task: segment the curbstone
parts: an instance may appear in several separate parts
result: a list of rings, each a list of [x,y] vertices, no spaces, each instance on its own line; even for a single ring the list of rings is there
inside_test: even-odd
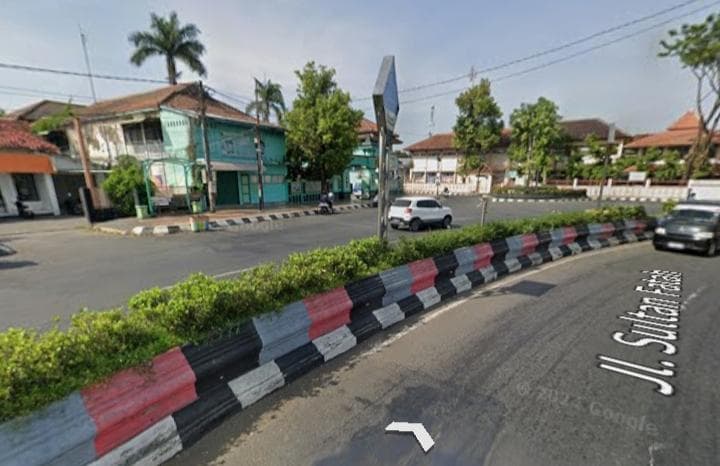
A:
[[[586,251],[652,238],[652,223],[629,221],[612,223],[584,225],[513,237],[455,250],[449,253],[407,264],[288,305],[278,312],[256,317],[238,326],[231,334],[204,345],[185,345],[158,356],[147,366],[125,370],[30,415],[0,425],[0,463],[13,465],[58,464],[140,464],[153,465],[160,464],[191,445],[224,418],[247,407],[316,367],[346,352],[372,335],[424,310],[429,309],[454,296],[523,269]]]

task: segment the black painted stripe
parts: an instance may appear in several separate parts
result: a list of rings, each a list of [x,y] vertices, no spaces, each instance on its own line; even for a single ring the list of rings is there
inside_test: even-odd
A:
[[[213,342],[201,345],[185,345],[181,349],[196,376],[196,390],[200,396],[217,385],[225,383],[257,367],[259,354],[263,344],[250,320],[237,329],[232,336],[224,337]]]
[[[450,280],[451,279],[447,278],[442,280],[435,282],[435,287],[442,300],[449,298],[457,294],[457,290]]]
[[[535,234],[535,235],[538,240],[538,244],[536,247],[536,251],[539,252],[543,250],[547,250],[552,240],[551,235],[549,231],[542,231]]]
[[[562,253],[564,257],[570,256],[572,255],[572,251],[568,245],[562,245],[558,247]]]
[[[509,270],[506,264],[503,262],[497,261],[499,262],[494,262],[492,265],[495,270],[497,274],[497,278],[504,276],[509,274]]]
[[[372,312],[366,312],[361,314],[357,314],[351,317],[351,323],[347,326],[355,337],[358,343],[368,338],[382,329],[382,327],[380,323]]]
[[[458,267],[458,262],[454,252],[450,252],[450,253],[437,256],[432,258],[435,265],[438,271],[438,274],[435,279],[437,283],[437,281],[446,279],[451,278],[455,276],[455,272]]]
[[[176,412],[172,415],[184,448],[188,448],[219,423],[226,417],[241,410],[241,405],[227,384],[223,384],[216,387],[191,404]]]
[[[286,384],[296,379],[314,368],[319,366],[323,363],[324,359],[322,355],[318,350],[316,346],[310,342],[294,350],[287,354],[276,359],[275,362],[280,369],[285,379]]]
[[[484,275],[480,272],[476,270],[470,272],[466,274],[472,285],[474,287],[485,283],[485,279]]]
[[[353,304],[351,314],[368,312],[382,307],[383,297],[386,293],[384,285],[379,275],[374,275],[358,281],[345,285],[345,289]]]
[[[524,255],[522,255],[517,257],[518,260],[523,270],[524,269],[531,267],[533,264],[529,257]]]
[[[247,217],[244,217],[241,219],[243,223],[248,224],[252,223],[251,219]]]
[[[575,231],[577,232],[577,236],[576,241],[580,239],[589,235],[589,230],[587,225],[577,225],[579,226],[575,226]]]
[[[492,249],[494,254],[493,257],[493,261],[503,261],[509,249],[509,247],[505,239],[498,239],[500,240],[495,240],[490,243]]]
[[[235,226],[236,225],[236,221],[232,219],[225,219],[226,223],[231,226]]]
[[[408,317],[424,310],[424,305],[416,295],[411,295],[397,302],[398,305],[407,318]]]
[[[273,214],[270,214],[269,216],[271,220],[278,220],[278,219],[277,215]]]

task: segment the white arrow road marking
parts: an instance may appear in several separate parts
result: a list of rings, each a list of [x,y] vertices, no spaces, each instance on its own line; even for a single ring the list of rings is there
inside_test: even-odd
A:
[[[413,433],[420,445],[426,453],[433,447],[435,443],[430,435],[421,423],[393,422],[386,427],[385,431],[402,432],[409,432]]]

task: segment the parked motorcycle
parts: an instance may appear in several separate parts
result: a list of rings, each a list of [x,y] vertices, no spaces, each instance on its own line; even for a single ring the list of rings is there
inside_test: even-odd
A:
[[[18,217],[25,219],[33,219],[35,216],[34,212],[27,207],[20,199],[17,199],[15,203],[18,213]]]

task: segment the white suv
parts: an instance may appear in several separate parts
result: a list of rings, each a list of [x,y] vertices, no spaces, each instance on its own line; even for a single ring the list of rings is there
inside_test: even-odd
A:
[[[396,199],[392,204],[389,210],[388,217],[390,224],[393,229],[397,229],[401,226],[406,226],[412,231],[418,231],[423,225],[441,225],[445,228],[449,228],[452,222],[452,211],[449,207],[443,206],[435,199],[431,197],[402,197]]]

